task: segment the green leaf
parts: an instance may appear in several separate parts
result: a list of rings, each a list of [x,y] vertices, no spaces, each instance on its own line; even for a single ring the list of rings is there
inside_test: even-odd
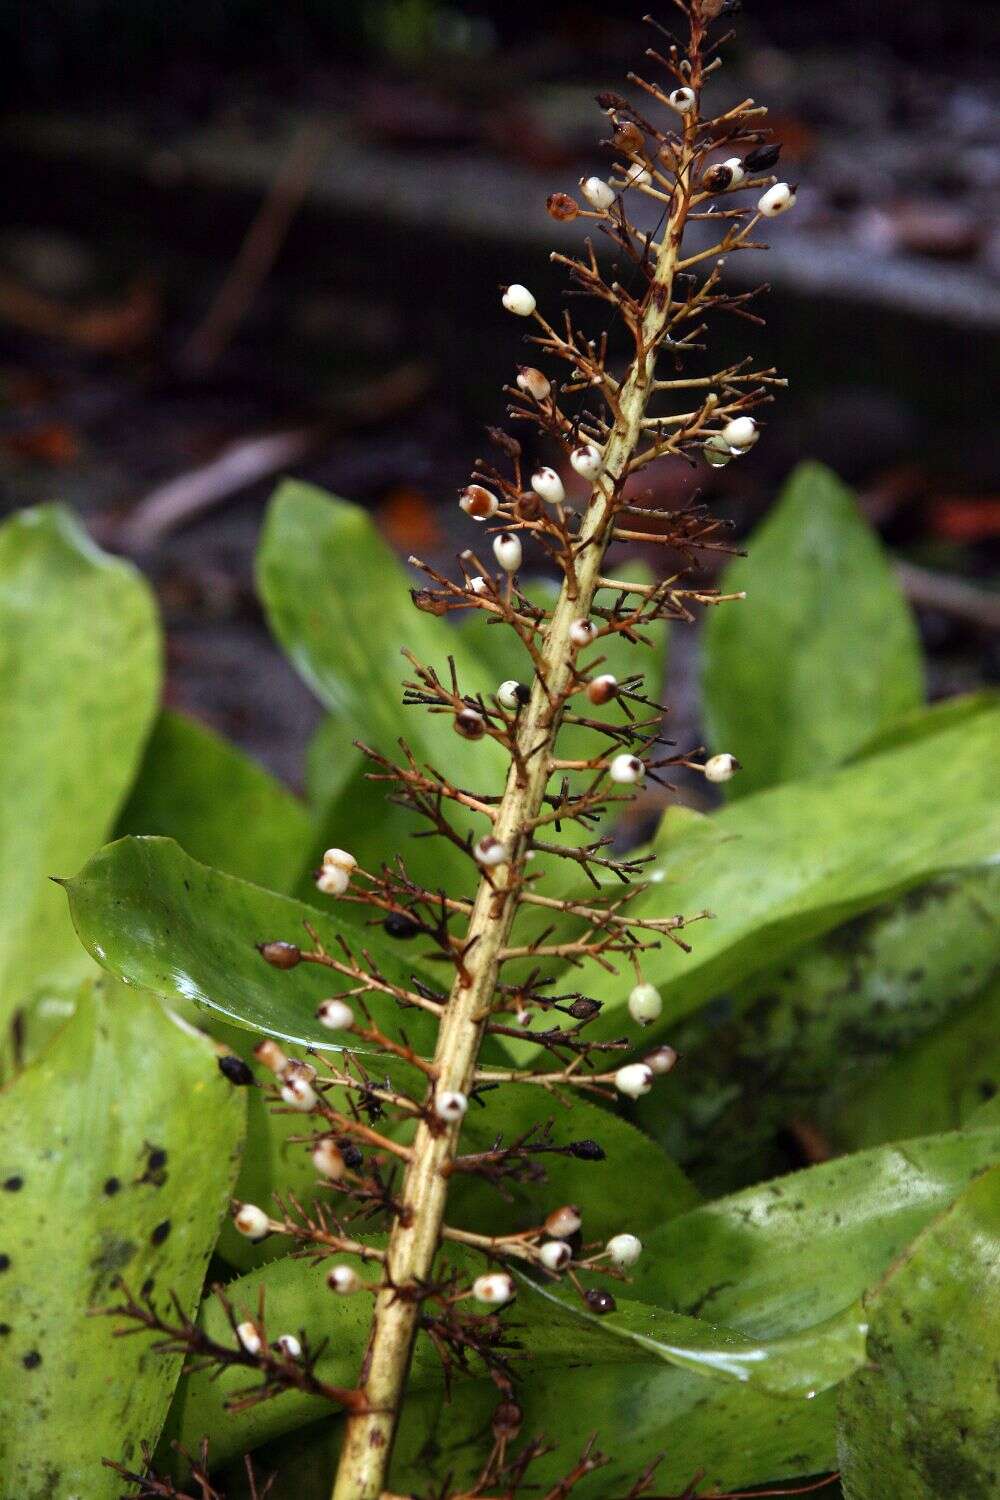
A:
[[[1000,1095],[1000,982],[993,982],[979,1000],[893,1060],[879,1076],[849,1094],[831,1117],[830,1133],[839,1149],[856,1150],[882,1140],[903,1137],[918,1129],[946,1130],[973,1123],[974,1112],[987,1100]]]
[[[551,1141],[558,1146],[585,1140],[595,1140],[606,1153],[601,1162],[543,1152],[531,1159],[544,1173],[544,1190],[537,1181],[504,1180],[505,1198],[480,1176],[458,1172],[452,1176],[449,1194],[449,1222],[475,1230],[488,1223],[491,1234],[519,1230],[538,1222],[540,1190],[548,1207],[570,1202],[581,1206],[587,1238],[606,1238],[626,1225],[637,1235],[694,1206],[700,1197],[678,1166],[651,1139],[624,1120],[583,1099],[574,1098],[571,1112],[539,1096],[538,1086],[509,1084],[482,1096],[483,1109],[472,1107],[462,1123],[461,1154],[466,1155],[493,1149],[499,1136],[506,1146],[524,1137],[531,1128],[552,1123]]]
[[[654,1091],[640,1108],[644,1126],[693,1173],[706,1191],[726,1191],[788,1168],[781,1131],[796,1119],[812,1123],[851,1149],[960,1124],[950,1110],[929,1116],[935,1097],[948,1091],[944,1076],[937,1091],[929,1075],[900,1118],[891,1110],[879,1121],[867,1106],[880,1097],[881,1079],[893,1056],[972,1003],[1000,968],[1000,870],[990,869],[938,881],[840,927],[682,1023],[670,1038],[683,1059],[667,1088]],[[856,1120],[868,1124],[860,1136],[842,1135],[839,1128],[847,1096],[860,1094]]]
[[[404,953],[378,930],[363,926],[350,906],[342,902],[328,914],[197,863],[170,839],[128,837],[96,853],[76,878],[64,882],[74,923],[82,942],[101,964],[126,982],[168,997],[193,1001],[248,1029],[320,1048],[343,1045],[316,1021],[314,1011],[322,996],[343,990],[348,982],[322,965],[300,963],[287,971],[273,968],[257,953],[256,944],[277,941],[310,943],[304,924],[311,923],[329,952],[341,952],[337,939],[343,937],[357,953],[367,950],[389,981],[406,987],[419,964],[419,955]],[[399,1012],[395,1000],[371,995],[373,1013],[392,1025]],[[425,1012],[410,1011],[407,1029],[417,1046],[428,1033]]]
[[[414,675],[401,650],[406,647],[447,681],[449,655],[454,657],[462,693],[490,695],[498,684],[460,631],[412,606],[405,572],[363,509],[326,496],[311,485],[286,481],[270,505],[258,557],[258,585],[271,628],[300,674],[334,716],[339,732],[325,731],[320,745],[339,761],[331,779],[313,764],[313,781],[339,780],[341,756],[355,764],[344,791],[334,799],[324,819],[324,839],[350,848],[365,868],[373,869],[402,851],[415,878],[436,884],[475,883],[470,860],[441,841],[413,840],[411,835],[426,824],[414,815],[385,810],[386,783],[367,781],[352,744],[359,737],[387,755],[399,757],[398,738],[404,736],[420,762],[435,764],[463,786],[502,780],[507,765],[502,749],[491,740],[470,743],[454,732],[451,716],[402,706],[402,680]],[[461,813],[452,813],[453,822],[463,831],[469,822]],[[512,658],[511,675],[516,675],[518,662]]]
[[[877,1282],[915,1233],[958,1195],[974,1175],[1000,1160],[1000,1124],[988,1122],[980,1128],[906,1141],[831,1161],[711,1202],[675,1218],[646,1238],[644,1253],[633,1274],[632,1296],[734,1328],[752,1336],[788,1335],[837,1315]]]
[[[68,511],[55,506],[17,512],[0,527],[0,805],[0,1026],[39,982],[71,982],[92,968],[73,934],[64,901],[46,877],[77,865],[104,840],[133,776],[154,713],[160,674],[160,636],[151,592],[133,566],[100,552]]]
[[[854,498],[832,472],[814,463],[796,469],[775,507],[748,542],[749,558],[735,562],[720,580],[724,592],[746,590],[747,601],[711,611],[706,622],[704,692],[706,725],[710,746],[736,754],[744,769],[730,785],[735,797],[834,767],[881,729],[922,701],[923,689],[920,650],[914,622],[880,544],[859,513]]]
[[[686,933],[694,951],[685,955],[669,944],[643,958],[644,976],[660,987],[665,1002],[660,1031],[707,999],[862,912],[946,873],[990,863],[1000,854],[1000,803],[995,795],[1000,773],[1000,708],[963,724],[821,777],[759,793],[693,824],[667,841],[644,877],[651,884],[629,907],[634,916],[661,916],[674,912],[694,913],[707,907],[717,915]],[[620,1026],[628,984],[590,967],[580,986],[608,1003],[592,1030],[606,1035]]]
[[[318,856],[310,816],[299,799],[242,752],[199,723],[167,709],[160,714],[145,751],[136,783],[119,817],[116,838],[131,834],[165,836],[175,839],[192,857],[232,875],[284,892],[291,890],[305,862]]]
[[[195,1309],[209,1257],[236,1173],[244,1127],[244,1098],[221,1077],[211,1044],[167,1014],[150,996],[127,994],[109,980],[84,990],[74,1016],[40,1059],[0,1096],[0,1179],[4,1181],[3,1250],[11,1262],[4,1272],[5,1370],[0,1382],[0,1465],[6,1493],[24,1500],[76,1495],[102,1500],[121,1494],[121,1480],[100,1465],[104,1455],[141,1468],[140,1440],[155,1444],[181,1367],[180,1355],[153,1354],[144,1338],[115,1339],[113,1321],[87,1315],[120,1300],[114,1280],[122,1276],[136,1293],[149,1281],[159,1302],[173,1292],[188,1315]]]
[[[870,1366],[853,1377],[841,1392],[839,1456],[845,1500],[935,1500],[944,1496],[961,1496],[963,1500],[993,1500],[1000,1486],[996,1376],[1000,1357],[1000,1168],[985,1174],[915,1240],[871,1299]]]

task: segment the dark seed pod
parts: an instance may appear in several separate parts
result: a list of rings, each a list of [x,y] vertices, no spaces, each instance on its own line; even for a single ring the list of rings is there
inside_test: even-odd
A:
[[[616,1311],[616,1303],[614,1298],[608,1291],[598,1288],[592,1288],[585,1292],[584,1299],[591,1311],[601,1315],[605,1315]]]
[[[421,930],[419,924],[403,914],[394,912],[389,914],[383,922],[383,929],[390,936],[400,939],[411,939]]]
[[[568,1009],[568,1014],[575,1020],[586,1021],[591,1019],[598,1014],[601,1008],[601,1003],[587,997],[580,997]]]
[[[234,1054],[227,1054],[217,1059],[219,1069],[226,1079],[235,1086],[245,1087],[254,1084],[254,1076],[252,1071],[243,1059]]]
[[[558,221],[566,221],[574,219],[579,214],[579,205],[570,195],[559,192],[550,195],[547,199],[547,210],[551,217]]]
[[[453,724],[456,733],[469,740],[477,740],[485,735],[486,725],[481,714],[474,710],[466,708],[455,716]]]
[[[744,168],[751,172],[765,171],[777,164],[781,150],[781,143],[772,143],[759,146],[750,151],[743,159]]]
[[[340,1138],[336,1143],[341,1153],[346,1167],[351,1170],[358,1170],[363,1166],[364,1162],[363,1154],[357,1145],[348,1138]]]
[[[588,1138],[571,1143],[569,1148],[571,1155],[575,1158],[588,1161],[600,1161],[606,1159],[606,1154],[602,1147],[593,1139]]]
[[[296,966],[301,961],[302,955],[298,946],[284,941],[274,941],[257,945],[261,955],[269,964],[280,969],[289,969]]]

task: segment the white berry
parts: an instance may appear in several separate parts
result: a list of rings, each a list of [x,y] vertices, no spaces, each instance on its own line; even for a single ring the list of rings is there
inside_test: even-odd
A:
[[[796,192],[786,183],[780,182],[775,184],[765,192],[759,200],[757,206],[758,212],[765,217],[775,217],[789,210],[796,204]]]
[[[477,575],[469,578],[467,587],[470,592],[476,595],[482,595],[486,593],[488,589],[488,585],[486,579],[481,575]]]
[[[625,174],[625,186],[630,187],[650,186],[653,180],[650,171],[640,163],[635,163],[628,168]]]
[[[606,212],[613,204],[615,200],[615,192],[605,180],[597,176],[593,176],[580,180],[581,194],[589,204],[596,210],[600,212]]]
[[[512,1279],[508,1273],[496,1272],[480,1276],[473,1283],[472,1291],[475,1298],[484,1304],[496,1306],[502,1305],[512,1300],[515,1294],[515,1287]]]
[[[759,437],[759,430],[753,418],[748,416],[740,416],[729,421],[722,430],[721,436],[724,443],[733,448],[744,449],[751,447],[756,443]]]
[[[508,853],[503,843],[491,835],[484,835],[475,845],[473,850],[474,856],[478,863],[486,867],[495,867],[507,861]]]
[[[568,635],[570,642],[579,648],[591,643],[597,634],[597,626],[591,621],[587,619],[577,619],[572,622],[569,628]]]
[[[622,785],[637,784],[643,779],[645,768],[643,761],[634,755],[627,753],[622,753],[613,759],[609,768],[609,774],[612,781]]]
[[[519,369],[516,380],[519,389],[530,395],[536,400],[540,402],[548,398],[551,392],[551,383],[542,371],[534,367],[524,366]]]
[[[646,1026],[657,1020],[662,1012],[662,998],[656,987],[648,983],[638,983],[631,991],[628,998],[628,1008],[631,1018],[640,1025]]]
[[[523,551],[521,542],[516,534],[508,532],[502,532],[494,540],[493,549],[497,562],[501,568],[510,573],[516,573],[521,566],[523,558]]]
[[[339,865],[324,865],[315,877],[315,885],[322,893],[332,896],[339,897],[346,893],[350,884],[350,872]]]
[[[298,1338],[291,1334],[282,1334],[276,1339],[276,1344],[279,1350],[289,1359],[296,1360],[300,1358],[302,1353],[302,1346]]]
[[[519,316],[526,317],[534,313],[537,304],[534,295],[522,284],[515,283],[507,287],[502,296],[503,306],[510,312]]]
[[[618,687],[617,680],[613,674],[607,673],[600,675],[589,682],[586,689],[586,694],[590,702],[597,706],[601,706],[609,702],[616,696]]]
[[[643,1248],[641,1242],[635,1235],[628,1233],[621,1233],[612,1237],[608,1242],[606,1248],[613,1264],[622,1269],[629,1269],[638,1262]]]
[[[550,467],[545,466],[537,470],[531,477],[531,487],[542,500],[552,504],[560,504],[565,498],[565,489],[558,473]]]
[[[615,1086],[619,1092],[628,1097],[636,1099],[648,1093],[652,1087],[654,1076],[649,1066],[644,1063],[637,1063],[624,1066],[617,1071],[614,1078]]]
[[[601,452],[594,443],[584,443],[573,450],[570,457],[571,464],[576,473],[589,480],[595,479],[601,472],[603,465],[603,458]]]
[[[703,445],[703,452],[707,463],[714,468],[723,468],[729,463],[734,455],[730,447],[719,432],[710,436]]]
[[[468,1108],[468,1097],[459,1090],[441,1090],[436,1093],[434,1101],[434,1111],[438,1118],[449,1123],[460,1120],[465,1114]]]
[[[539,1251],[539,1259],[544,1267],[553,1272],[562,1271],[572,1258],[572,1250],[569,1244],[562,1240],[556,1239],[542,1245]]]
[[[332,1030],[342,1030],[349,1029],[354,1023],[354,1015],[350,1005],[335,996],[321,1002],[316,1011],[316,1017],[325,1028]]]
[[[678,1057],[676,1050],[671,1046],[664,1044],[647,1055],[643,1060],[654,1074],[662,1075],[671,1071],[676,1064]]]
[[[262,1340],[260,1334],[255,1324],[251,1321],[244,1321],[239,1324],[236,1329],[237,1338],[245,1350],[252,1355],[257,1355],[262,1349]]]
[[[704,765],[704,775],[709,782],[716,783],[723,783],[729,781],[740,767],[740,762],[730,753],[721,753],[711,757]]]
[[[549,1213],[544,1226],[547,1233],[557,1239],[564,1239],[578,1232],[582,1225],[582,1218],[579,1209],[574,1205],[563,1205]]]
[[[340,1295],[348,1295],[361,1289],[362,1283],[360,1278],[351,1266],[343,1264],[337,1264],[330,1268],[326,1275],[326,1282],[330,1290]]]
[[[300,1076],[292,1076],[283,1085],[280,1092],[281,1098],[285,1104],[296,1110],[303,1112],[310,1112],[318,1102],[318,1096],[308,1080]]]
[[[734,157],[725,160],[722,164],[724,167],[728,168],[731,174],[729,186],[736,187],[745,179],[746,172],[740,157]]]
[[[672,91],[668,98],[668,102],[673,109],[679,113],[684,114],[688,113],[695,107],[696,97],[694,92],[690,87],[682,86]]]
[[[331,1181],[340,1180],[346,1169],[346,1164],[342,1153],[334,1141],[328,1137],[322,1137],[312,1148],[311,1159],[315,1168],[320,1175]]]
[[[505,709],[512,712],[517,710],[521,706],[522,694],[521,684],[516,679],[509,679],[501,683],[496,694],[498,703]]]
[[[269,1217],[260,1207],[251,1203],[244,1203],[239,1206],[233,1218],[233,1225],[239,1233],[251,1241],[257,1241],[262,1239],[270,1233],[269,1222]]]

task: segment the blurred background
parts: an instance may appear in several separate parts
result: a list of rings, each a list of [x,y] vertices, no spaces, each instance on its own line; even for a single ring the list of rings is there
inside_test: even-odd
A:
[[[580,244],[579,228],[548,219],[545,196],[609,165],[595,92],[619,87],[649,41],[640,3],[401,0],[177,0],[8,0],[0,5],[2,226],[0,230],[0,512],[55,497],[71,502],[103,545],[134,557],[156,584],[168,630],[168,699],[243,745],[296,786],[319,709],[269,642],[254,596],[252,558],[264,506],[279,477],[294,473],[368,506],[398,550],[444,563],[468,537],[454,502],[491,423],[503,421],[502,384],[525,354],[497,287],[521,279],[552,309],[562,291],[547,252]],[[1000,456],[992,407],[1000,364],[1000,103],[997,8],[974,0],[746,1],[717,92],[728,103],[748,94],[768,103],[786,178],[801,185],[796,212],[772,226],[770,255],[731,256],[727,273],[740,288],[771,282],[765,330],[736,321],[713,334],[711,369],[750,352],[791,379],[753,456],[720,472],[668,462],[648,475],[660,504],[701,493],[745,535],[767,510],[788,470],[803,457],[822,458],[856,488],[864,512],[892,550],[925,639],[932,698],[1000,679]],[[669,692],[681,741],[699,739],[695,633],[675,630]]]

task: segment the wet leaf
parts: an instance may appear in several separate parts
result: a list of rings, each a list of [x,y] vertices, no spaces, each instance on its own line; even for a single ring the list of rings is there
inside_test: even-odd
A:
[[[935,1500],[944,1495],[970,1500],[992,1500],[1000,1486],[1000,1446],[998,1442],[996,1372],[1000,1356],[1000,1167],[984,1174],[909,1246],[905,1253],[869,1299],[871,1325],[868,1346],[871,1365],[853,1377],[841,1392],[838,1448],[845,1500]]]
[[[37,1061],[0,1095],[0,1178],[4,1185],[2,1252],[10,1260],[3,1273],[5,1365],[0,1380],[0,1464],[6,1493],[24,1500],[76,1495],[102,1500],[120,1495],[122,1481],[100,1465],[103,1456],[137,1464],[140,1440],[156,1442],[180,1369],[180,1357],[153,1355],[143,1338],[114,1339],[115,1321],[87,1315],[119,1301],[114,1280],[123,1276],[135,1293],[148,1282],[161,1300],[173,1291],[189,1314],[196,1307],[209,1256],[235,1179],[244,1130],[245,1102],[221,1078],[211,1044],[174,1020],[152,997],[128,993],[104,979],[82,991],[74,1016]]]
[[[259,765],[203,725],[167,709],[160,714],[146,748],[135,785],[119,817],[116,838],[129,834],[166,836],[175,839],[190,856],[234,876],[283,892],[289,891],[309,860],[317,860],[317,847],[310,817],[302,803]]]
[[[72,930],[63,898],[47,877],[78,866],[105,838],[135,772],[154,712],[160,673],[160,635],[150,590],[133,567],[98,550],[67,509],[52,505],[15,513],[0,528],[0,817],[0,1026],[39,983],[72,981],[92,969]]]
[[[748,557],[732,563],[720,582],[725,592],[746,590],[747,601],[711,611],[706,622],[704,692],[707,733],[712,749],[734,752],[744,767],[727,789],[736,797],[790,780],[823,772],[837,765],[885,726],[920,703],[923,696],[921,656],[914,620],[879,542],[858,511],[855,498],[829,469],[808,463],[795,470],[775,507],[748,542]]]
[[[393,946],[379,929],[364,926],[349,903],[331,903],[330,915],[197,863],[170,839],[128,837],[96,853],[77,877],[64,882],[73,918],[82,942],[101,964],[126,982],[168,997],[193,1001],[243,1027],[323,1049],[344,1044],[316,1021],[314,1013],[320,998],[347,989],[349,981],[319,965],[301,963],[287,970],[274,968],[261,957],[255,945],[278,940],[289,944],[310,943],[304,924],[311,923],[329,952],[339,951],[338,938],[343,937],[357,954],[367,950],[390,982],[405,986],[419,966],[419,953]],[[370,1009],[398,1029],[396,1000],[372,995]],[[407,1028],[417,1046],[429,1034],[424,1011],[407,1012]]]

